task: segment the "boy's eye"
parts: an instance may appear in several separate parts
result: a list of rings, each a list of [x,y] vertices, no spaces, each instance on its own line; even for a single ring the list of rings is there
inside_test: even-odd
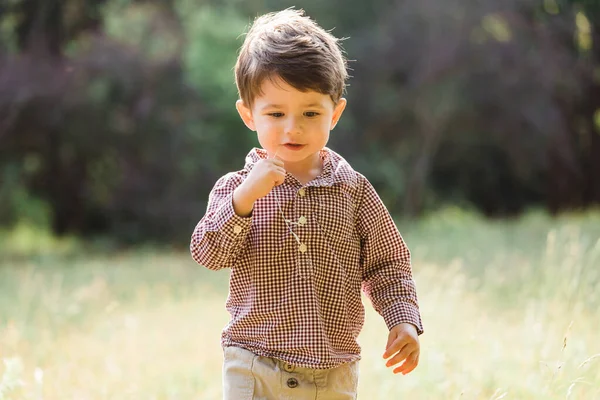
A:
[[[275,112],[273,113],[269,113],[268,115],[273,117],[275,118],[279,118],[283,116],[284,114],[280,112]]]
[[[319,115],[319,113],[318,112],[308,111],[309,112],[305,112],[305,116],[308,117],[315,117]]]

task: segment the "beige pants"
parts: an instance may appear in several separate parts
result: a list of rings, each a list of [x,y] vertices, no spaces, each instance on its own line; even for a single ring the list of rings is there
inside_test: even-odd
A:
[[[224,352],[223,377],[223,400],[309,400],[345,400],[356,399],[358,376],[358,362],[349,363],[333,369],[311,369],[294,366],[277,359],[259,356],[247,350],[237,347],[225,347]]]

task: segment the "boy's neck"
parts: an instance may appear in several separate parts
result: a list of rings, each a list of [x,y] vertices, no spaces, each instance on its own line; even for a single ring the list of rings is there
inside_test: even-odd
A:
[[[303,185],[311,181],[320,175],[322,171],[323,167],[321,157],[317,154],[315,159],[309,160],[304,160],[300,162],[296,163],[288,163],[284,162],[284,166],[285,170],[293,176]]]

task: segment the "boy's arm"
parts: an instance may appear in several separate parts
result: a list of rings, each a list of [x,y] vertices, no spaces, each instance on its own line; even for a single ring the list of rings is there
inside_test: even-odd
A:
[[[190,249],[192,257],[197,263],[213,270],[217,270],[222,268],[231,267],[237,256],[243,248],[251,225],[251,217],[241,217],[236,214],[233,207],[233,192],[242,182],[242,178],[236,174],[228,174],[217,181],[209,196],[207,210],[204,216],[196,226],[191,238]]]
[[[373,187],[367,179],[363,177],[363,191],[362,202],[358,211],[358,227],[361,237],[361,261],[363,284],[363,290],[370,299],[375,309],[384,319],[389,330],[401,323],[409,323],[415,326],[419,335],[423,333],[423,329],[418,305],[416,289],[412,274],[410,253],[392,218]]]

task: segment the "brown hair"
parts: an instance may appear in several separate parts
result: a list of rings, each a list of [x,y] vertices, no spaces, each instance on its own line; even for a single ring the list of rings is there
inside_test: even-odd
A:
[[[235,79],[240,97],[249,108],[256,97],[261,95],[260,89],[264,79],[274,79],[278,77],[300,91],[312,90],[324,94],[329,94],[336,105],[343,94],[347,77],[347,63],[338,39],[326,31],[305,15],[303,10],[287,9],[279,12],[266,14],[257,18],[252,25],[240,50],[235,67]]]

